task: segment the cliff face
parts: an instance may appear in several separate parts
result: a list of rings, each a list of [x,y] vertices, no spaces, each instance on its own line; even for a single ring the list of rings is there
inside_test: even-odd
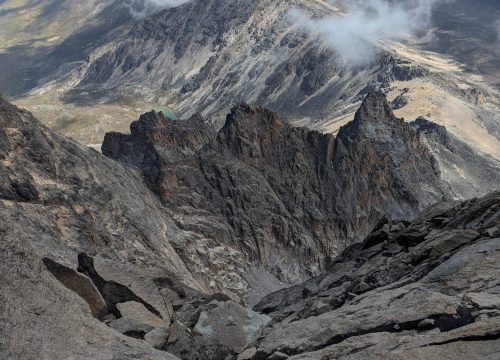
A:
[[[253,309],[267,314],[274,319],[274,324],[255,348],[253,359],[267,359],[281,353],[292,359],[315,359],[336,358],[371,359],[402,358],[406,359],[467,357],[473,359],[488,359],[498,352],[500,321],[498,287],[500,231],[500,194],[496,192],[485,197],[464,202],[441,203],[423,212],[412,222],[382,221],[364,241],[350,246],[336,259],[328,273],[311,279],[302,284],[270,294]]]
[[[332,242],[331,246],[326,239],[334,237],[337,230],[328,222],[333,216],[331,185],[332,179],[331,160],[334,137],[296,128],[282,123],[278,115],[265,109],[239,105],[228,116],[224,128],[217,134],[213,133],[198,116],[177,122],[164,118],[161,114],[151,113],[143,115],[139,121],[132,124],[130,135],[112,133],[106,135],[102,149],[105,155],[139,167],[153,190],[169,210],[179,227],[197,234],[199,246],[179,246],[178,252],[194,253],[205,243],[211,253],[223,243],[244,256],[243,268],[234,269],[242,276],[249,269],[245,263],[263,265],[287,282],[305,277],[310,271],[317,272],[321,267],[326,253],[333,253],[329,247],[340,248],[344,244]],[[298,256],[304,260],[304,264],[297,264]]]
[[[165,279],[204,291],[171,246],[168,236],[171,221],[161,209],[161,204],[151,193],[139,175],[94,151],[62,137],[43,126],[26,111],[19,109],[0,98],[0,205],[1,221],[0,242],[0,284],[1,292],[0,319],[2,323],[0,353],[2,358],[66,358],[175,359],[168,354],[156,351],[135,340],[116,333],[94,318],[109,315],[118,303],[134,300],[147,304],[154,308],[159,321],[169,321],[169,310],[152,278]],[[117,297],[106,291],[99,292],[91,278],[79,273],[77,256],[81,251],[95,257],[95,267],[101,275],[102,284],[121,283],[124,290]]]
[[[334,172],[338,174],[336,184],[337,193],[341,194],[337,199],[339,209],[352,209],[361,223],[355,223],[353,231],[363,225],[365,219],[381,218],[385,214],[392,218],[407,219],[413,217],[417,211],[434,203],[445,194],[440,178],[440,171],[435,159],[413,129],[401,119],[395,117],[383,94],[374,93],[367,96],[355,116],[354,121],[341,128],[336,139],[333,162]]]
[[[139,168],[153,191],[161,200],[180,228],[193,233],[197,245],[178,243],[176,249],[185,258],[193,258],[200,247],[207,247],[210,254],[221,259],[215,250],[222,244],[230,248],[239,265],[231,282],[236,292],[246,292],[248,288],[238,288],[249,270],[248,264],[262,266],[283,281],[292,282],[323,270],[328,261],[350,242],[363,236],[385,215],[395,218],[411,219],[421,210],[447,194],[440,179],[440,172],[435,159],[411,127],[394,116],[384,96],[378,93],[371,93],[365,99],[353,122],[341,129],[337,137],[291,126],[281,121],[278,115],[268,110],[242,105],[233,108],[218,134],[212,133],[198,116],[182,121],[172,121],[157,113],[148,113],[132,124],[130,135],[111,133],[106,135],[102,148],[103,154]],[[206,263],[206,271],[212,272],[214,268]]]

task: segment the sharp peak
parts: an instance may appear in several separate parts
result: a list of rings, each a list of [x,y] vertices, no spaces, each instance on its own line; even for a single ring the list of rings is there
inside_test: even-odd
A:
[[[371,122],[384,120],[389,119],[396,119],[396,118],[390,105],[387,100],[386,96],[381,92],[370,92],[365,98],[362,103],[355,115],[354,121],[359,123],[366,122]]]
[[[361,104],[355,115],[354,120],[343,126],[339,130],[337,137],[356,137],[360,134],[365,134],[372,133],[375,128],[383,129],[384,128],[396,128],[405,127],[403,119],[400,119],[395,116],[391,107],[387,100],[386,96],[380,92],[370,92],[364,99]]]
[[[244,120],[251,120],[255,125],[256,119],[261,125],[263,124],[281,127],[282,123],[280,118],[278,114],[266,108],[258,106],[253,106],[248,104],[244,102],[242,102],[231,108],[230,113],[226,116],[226,120],[224,125],[221,130],[223,130],[229,127],[234,124],[247,122]]]

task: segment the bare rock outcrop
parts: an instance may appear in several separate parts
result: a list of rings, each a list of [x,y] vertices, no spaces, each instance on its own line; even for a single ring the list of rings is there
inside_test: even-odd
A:
[[[456,351],[470,352],[462,342],[472,342],[480,357],[495,353],[498,342],[498,271],[499,199],[496,193],[482,199],[459,203],[443,202],[418,216],[422,208],[461,189],[447,181],[428,144],[434,142],[456,155],[466,151],[442,129],[420,120],[410,125],[394,117],[385,97],[378,93],[368,94],[354,121],[342,128],[337,137],[287,125],[274,112],[242,104],[233,109],[219,133],[215,133],[198,117],[175,122],[155,113],[146,114],[133,124],[131,135],[111,133],[106,138],[103,151],[117,162],[61,136],[39,124],[30,114],[0,99],[0,271],[0,319],[3,325],[0,338],[0,353],[4,358],[165,359],[183,358],[276,359],[294,356],[317,358],[339,354],[388,357],[398,348],[404,356],[457,355]],[[251,310],[244,306],[257,303],[253,291],[265,293],[317,274],[304,283],[268,295]],[[463,166],[475,158],[463,158]],[[493,166],[484,174],[495,174]]]
[[[183,258],[194,258],[203,247],[215,260],[210,264],[194,264],[199,269],[213,274],[220,269],[213,263],[225,266],[229,262],[235,264],[234,277],[224,279],[226,290],[232,289],[238,296],[249,292],[242,279],[250,270],[248,264],[261,266],[284,282],[293,282],[323,271],[327,263],[352,240],[362,238],[384,215],[411,220],[421,210],[447,195],[440,178],[440,172],[435,159],[418,135],[409,125],[394,116],[384,96],[378,92],[367,95],[353,122],[340,129],[337,137],[302,128],[293,127],[282,121],[275,112],[242,104],[233,108],[221,130],[215,135],[199,116],[179,121],[168,120],[160,113],[148,113],[132,124],[130,135],[111,133],[106,135],[102,148],[105,155],[140,169],[150,187],[162,201],[180,228],[195,234],[196,246],[177,241],[176,248]]]
[[[500,194],[496,192],[486,197],[465,202],[442,203],[425,211],[412,223],[385,220],[364,241],[351,245],[336,260],[327,274],[311,279],[300,285],[271,294],[253,308],[267,314],[276,320],[260,343],[254,359],[267,359],[277,352],[284,353],[292,359],[320,359],[327,358],[372,359],[395,358],[416,359],[424,357],[435,358],[459,358],[484,359],[493,358],[500,348],[499,255],[500,238],[490,235],[500,221]]]
[[[140,176],[94,151],[65,138],[43,126],[26,111],[19,109],[0,98],[0,210],[1,214],[0,251],[1,291],[0,320],[2,324],[0,347],[0,358],[33,359],[71,359],[176,359],[172,355],[152,349],[149,345],[122,335],[99,321],[113,315],[115,304],[124,300],[118,295],[114,301],[107,290],[119,289],[120,294],[129,293],[140,299],[141,291],[128,289],[128,282],[118,283],[96,277],[94,273],[78,272],[78,254],[84,252],[104,258],[118,267],[122,265],[140,272],[146,264],[155,269],[158,278],[202,289],[168,242],[167,232],[169,221],[157,199],[152,196]],[[142,302],[155,304],[150,295]]]

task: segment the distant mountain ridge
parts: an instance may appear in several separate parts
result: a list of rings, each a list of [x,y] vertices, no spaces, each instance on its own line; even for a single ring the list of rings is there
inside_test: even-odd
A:
[[[441,125],[479,152],[500,159],[498,92],[484,81],[479,68],[470,72],[459,63],[456,50],[446,54],[443,38],[447,33],[438,29],[427,37],[411,39],[405,42],[387,42],[379,44],[381,51],[367,66],[357,69],[345,65],[338,54],[322,39],[304,31],[298,24],[290,24],[287,20],[288,11],[294,6],[303,8],[306,13],[319,17],[342,13],[342,9],[324,1],[255,1],[193,0],[179,7],[163,10],[140,19],[103,24],[104,28],[113,29],[89,45],[78,62],[52,68],[53,73],[17,103],[30,109],[51,127],[88,144],[98,147],[107,131],[127,132],[129,123],[141,114],[158,106],[168,105],[184,118],[199,112],[217,128],[222,127],[224,117],[235,103],[242,102],[263,106],[280,113],[284,120],[300,126],[307,126],[323,132],[335,133],[351,119],[368,91],[384,91],[391,102],[397,99],[396,115],[411,120],[423,115]],[[457,12],[470,6],[460,1],[436,7],[433,22],[448,27],[448,33],[456,37],[467,37],[470,48],[480,53],[487,42],[482,32],[472,27],[452,30]],[[490,26],[489,16],[478,10],[476,16],[480,19],[485,16],[485,27]],[[106,10],[118,16],[121,12],[109,6]],[[453,6],[457,8],[449,16],[445,10]],[[63,44],[53,52],[65,51]],[[495,62],[490,61],[488,66],[495,68]],[[471,63],[479,60],[470,57]]]
[[[434,3],[431,28],[397,41],[374,37],[375,54],[367,50],[363,66],[352,66],[326,37],[291,20],[290,9],[298,7],[311,22],[331,16],[350,17],[342,0],[191,0],[172,8],[141,7],[141,0],[72,1],[68,0],[0,0],[0,92],[5,90],[12,102],[0,97],[0,359],[148,360],[213,359],[239,360],[496,359],[500,349],[500,96],[497,79],[500,69],[493,26],[500,15],[500,3],[494,0],[410,1],[415,6]]]

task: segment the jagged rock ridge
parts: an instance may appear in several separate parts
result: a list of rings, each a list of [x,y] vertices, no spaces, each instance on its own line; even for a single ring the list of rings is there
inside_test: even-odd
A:
[[[353,120],[339,131],[337,137],[291,126],[281,121],[278,115],[267,110],[242,104],[232,109],[221,129],[216,135],[198,115],[187,120],[175,121],[166,118],[160,113],[147,113],[131,125],[131,134],[108,133],[102,147],[103,154],[141,169],[150,187],[160,198],[180,228],[192,233],[196,246],[186,247],[184,243],[177,243],[175,248],[185,258],[193,258],[201,248],[217,257],[216,269],[228,261],[239,264],[224,281],[224,287],[240,295],[249,292],[245,278],[256,264],[289,283],[324,270],[326,265],[346,244],[365,235],[385,215],[394,218],[410,220],[422,209],[447,196],[472,196],[494,187],[499,168],[493,163],[480,164],[490,176],[485,190],[472,187],[453,191],[442,176],[438,162],[418,132],[402,120],[395,117],[382,93],[369,93]],[[195,264],[194,272],[207,273],[207,281],[214,278],[214,264]],[[227,255],[213,254],[222,244]]]
[[[239,0],[192,0],[178,7],[166,9],[133,21],[119,9],[120,2],[115,1],[94,15],[100,29],[110,31],[93,43],[85,40],[89,34],[99,34],[100,30],[95,29],[55,46],[51,54],[64,63],[67,58],[78,61],[64,64],[57,70],[52,58],[35,61],[55,72],[25,97],[16,101],[34,112],[48,125],[74,138],[96,147],[100,146],[104,134],[110,130],[126,132],[130,122],[157,105],[170,105],[182,118],[198,112],[218,127],[223,125],[225,116],[236,102],[242,101],[263,106],[277,112],[288,121],[333,133],[352,119],[360,103],[369,91],[382,90],[395,102],[398,116],[413,119],[421,115],[446,126],[453,133],[480,151],[500,159],[500,145],[498,133],[498,94],[476,76],[472,76],[446,56],[426,52],[423,48],[435,39],[430,36],[400,43],[384,42],[379,55],[363,68],[346,66],[341,55],[332,50],[324,39],[303,31],[298,23],[291,24],[287,15],[291,7],[299,7],[316,19],[344,12],[341,2],[333,3],[321,0],[260,0],[251,2]],[[479,6],[471,6],[465,1],[444,2],[433,21],[450,29],[443,34],[439,29],[435,30],[439,38],[452,33],[465,39],[453,43],[468,43],[468,56],[475,58],[484,52],[484,31],[469,27],[471,22],[486,22],[480,26],[486,28],[499,8],[489,0],[481,0]],[[458,28],[456,19],[474,13],[467,29]],[[43,72],[30,65],[28,80]],[[438,51],[446,52],[451,46],[432,46]],[[477,11],[487,3],[490,11]]]
[[[106,135],[102,148],[103,154],[141,168],[150,187],[161,199],[181,228],[198,233],[215,247],[222,242],[238,249],[252,265],[256,261],[288,282],[322,270],[326,261],[351,240],[366,233],[385,213],[401,218],[412,218],[419,211],[444,195],[435,161],[410,126],[395,118],[383,95],[372,93],[367,97],[354,122],[340,131],[337,137],[291,126],[282,122],[276,114],[264,109],[241,105],[233,109],[222,129],[215,135],[199,116],[183,121],[172,121],[157,113],[148,113],[132,124],[130,135],[111,133]],[[412,185],[416,178],[424,182],[418,189]]]

